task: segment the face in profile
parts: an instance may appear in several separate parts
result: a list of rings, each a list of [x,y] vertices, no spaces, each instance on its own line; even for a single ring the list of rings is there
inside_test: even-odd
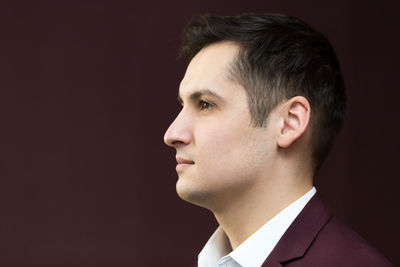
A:
[[[178,195],[183,199],[196,204],[217,210],[219,205],[223,205],[224,201],[231,201],[233,196],[244,193],[248,189],[255,186],[267,167],[272,164],[270,152],[274,150],[272,133],[266,128],[252,127],[246,92],[243,87],[229,78],[229,70],[232,62],[239,50],[237,45],[226,42],[222,42],[205,47],[193,58],[188,67],[179,89],[179,98],[183,108],[165,133],[164,140],[166,144],[176,149],[176,155],[177,163],[176,170],[179,177],[176,187]]]

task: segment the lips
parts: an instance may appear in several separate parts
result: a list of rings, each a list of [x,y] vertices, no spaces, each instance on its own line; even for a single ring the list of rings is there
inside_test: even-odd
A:
[[[180,157],[177,156],[176,159],[177,162],[176,171],[181,171],[186,168],[192,166],[194,163],[194,161],[190,160]]]
[[[194,164],[194,162],[190,160],[180,157],[177,156],[176,159],[177,163],[180,164]]]

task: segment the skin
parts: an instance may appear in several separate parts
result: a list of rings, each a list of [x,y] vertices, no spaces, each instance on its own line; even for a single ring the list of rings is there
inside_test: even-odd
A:
[[[229,69],[240,48],[236,44],[229,42],[220,42],[203,48],[191,61],[179,88],[179,99],[182,105],[181,111],[165,133],[164,140],[166,144],[176,149],[178,180],[176,186],[177,193],[184,200],[211,210],[230,241],[233,250],[270,219],[291,203],[311,189],[313,173],[311,166],[310,134],[308,129],[310,118],[310,105],[304,97],[298,96],[284,101],[272,110],[268,118],[267,127],[252,127],[246,92],[243,87],[229,78]]]

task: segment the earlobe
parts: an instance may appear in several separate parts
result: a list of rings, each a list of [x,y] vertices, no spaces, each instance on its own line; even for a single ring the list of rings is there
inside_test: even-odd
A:
[[[290,99],[283,104],[281,112],[281,116],[282,122],[280,131],[278,139],[278,146],[282,148],[287,148],[302,136],[306,130],[309,124],[310,119],[311,111],[309,103],[306,98],[301,96],[297,96]]]

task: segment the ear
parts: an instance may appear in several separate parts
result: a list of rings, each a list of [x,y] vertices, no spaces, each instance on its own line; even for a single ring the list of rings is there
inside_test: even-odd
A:
[[[310,105],[306,98],[301,96],[297,96],[290,99],[283,104],[281,111],[281,117],[282,121],[279,135],[277,141],[279,147],[283,148],[287,148],[294,142],[302,136],[306,130],[309,124],[310,120],[311,110]]]

